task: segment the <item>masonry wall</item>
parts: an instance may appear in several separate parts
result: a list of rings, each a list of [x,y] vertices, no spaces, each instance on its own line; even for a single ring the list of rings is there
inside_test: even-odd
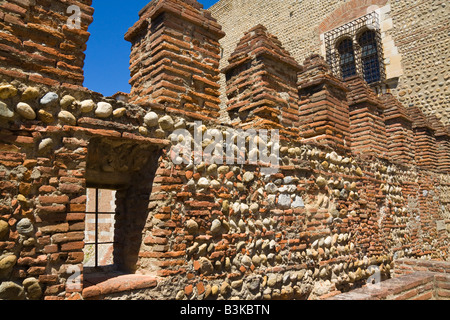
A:
[[[378,0],[368,1],[364,0],[342,1],[329,0],[325,1],[312,0],[306,1],[265,1],[221,0],[210,9],[213,15],[223,27],[227,35],[221,42],[223,49],[222,67],[226,67],[228,58],[246,31],[258,24],[262,24],[273,34],[279,38],[283,45],[300,64],[312,53],[325,55],[320,35],[367,13],[370,6],[382,8],[384,17],[381,27],[384,49],[392,93],[405,105],[413,104],[417,106],[427,115],[435,114],[445,125],[449,125],[450,117],[447,105],[449,104],[448,91],[448,67],[449,63],[448,44],[448,21],[449,5],[443,0],[429,1],[394,1]]]
[[[59,1],[37,0],[35,1],[4,1],[0,7],[0,48],[1,52],[0,73],[5,76],[10,76],[16,79],[33,81],[39,83],[54,86],[65,84],[82,86],[84,80],[83,71],[86,43],[89,38],[88,27],[93,20],[92,0],[70,1]],[[67,10],[72,4],[79,8],[79,18],[80,28],[71,28],[68,22],[73,21],[74,11]]]
[[[410,259],[398,259],[395,262],[392,274],[393,278],[384,282],[370,283],[364,287],[348,293],[339,294],[327,299],[338,300],[448,300],[450,296],[449,288],[450,278],[448,274],[450,266],[448,262],[436,261],[429,261]]]
[[[12,112],[12,117],[1,117],[0,145],[1,199],[1,218],[0,293],[3,299],[50,299],[81,298],[83,278],[83,267],[85,242],[89,241],[85,234],[86,226],[86,213],[87,188],[106,188],[120,190],[119,205],[123,214],[127,213],[127,201],[138,195],[139,183],[152,187],[150,183],[144,183],[145,179],[151,179],[152,173],[151,167],[157,162],[158,150],[168,142],[141,135],[138,128],[144,125],[142,114],[144,110],[85,91],[69,91],[63,87],[53,88],[35,87],[35,83],[14,82],[17,94],[6,100],[2,100],[2,110]],[[138,210],[139,200],[128,204],[134,210],[132,215],[118,216],[116,226],[122,233],[116,232],[124,246],[132,251],[133,241],[125,236],[130,230],[128,225],[139,225]],[[123,252],[117,249],[114,253],[115,262],[125,269],[136,261],[128,262]],[[24,100],[23,95],[26,90],[35,92],[35,98]],[[46,106],[41,98],[53,96],[52,104]],[[25,108],[16,108],[19,103]],[[144,202],[145,212],[148,205]]]
[[[338,294],[328,299],[332,300],[418,300],[448,300],[449,294],[447,289],[449,285],[450,277],[444,274],[437,274],[429,272],[418,272],[399,278],[391,279],[381,283],[355,290],[351,292],[343,294]]]

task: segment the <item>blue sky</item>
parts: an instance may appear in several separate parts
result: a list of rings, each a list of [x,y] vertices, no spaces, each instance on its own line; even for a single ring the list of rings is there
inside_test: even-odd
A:
[[[87,44],[84,72],[85,76],[84,86],[91,90],[98,92],[106,96],[110,96],[118,91],[129,92],[130,88],[128,81],[130,77],[129,70],[129,56],[131,48],[131,44],[124,40],[124,36],[127,31],[138,19],[138,12],[151,0],[131,0],[127,1],[119,0],[93,0],[93,7],[95,8],[94,21],[90,26],[88,31],[92,34]],[[203,4],[206,10],[217,1],[215,0],[200,0],[199,2]]]

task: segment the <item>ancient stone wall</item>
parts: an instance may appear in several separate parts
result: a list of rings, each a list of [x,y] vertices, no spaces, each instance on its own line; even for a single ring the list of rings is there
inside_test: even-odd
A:
[[[325,55],[323,40],[321,36],[325,32],[349,22],[367,13],[372,9],[379,9],[381,17],[381,29],[387,75],[390,83],[391,92],[406,106],[413,104],[428,116],[435,114],[444,125],[448,126],[450,117],[447,107],[449,103],[448,92],[449,55],[447,50],[449,41],[448,32],[448,17],[450,8],[444,0],[427,1],[417,0],[413,1],[359,0],[346,1],[332,0],[323,1],[313,0],[306,1],[222,0],[210,8],[213,15],[222,26],[227,36],[221,40],[223,51],[222,67],[226,67],[228,59],[245,32],[258,24],[263,24],[271,34],[275,35],[299,63],[313,53]],[[227,119],[225,114],[222,119]]]
[[[218,23],[195,1],[161,0],[152,2],[141,11],[141,20],[125,35],[133,44],[130,69],[133,76],[144,70],[157,70],[158,77],[135,76],[132,80],[133,88],[129,98],[134,104],[113,99],[66,83],[55,85],[7,74],[1,75],[0,128],[0,297],[7,299],[90,299],[112,297],[178,299],[313,299],[359,287],[376,272],[384,279],[390,278],[394,260],[401,258],[448,260],[450,211],[448,157],[445,148],[448,137],[444,131],[440,148],[434,131],[415,118],[404,130],[418,141],[408,162],[388,152],[381,154],[380,134],[389,135],[384,112],[398,102],[373,96],[357,78],[347,84],[334,77],[321,57],[313,54],[302,66],[295,63],[279,41],[261,25],[249,31],[235,52],[247,62],[236,61],[235,68],[225,69],[229,94],[236,91],[235,86],[257,78],[269,94],[258,95],[259,86],[246,85],[235,95],[249,104],[248,114],[239,108],[240,116],[230,125],[218,122],[218,40],[223,34]],[[84,271],[86,192],[88,188],[116,189],[114,265],[124,276],[93,284]],[[241,129],[279,129],[279,140],[272,136],[266,141],[260,136],[245,137]],[[274,152],[276,163],[265,161],[253,142]],[[409,140],[400,139],[394,149],[404,155]],[[373,150],[354,149],[360,139],[367,139]],[[178,142],[186,142],[192,151],[181,152]],[[225,155],[219,153],[225,149],[221,136],[232,153]],[[300,113],[309,115],[310,125],[300,118]],[[184,26],[182,31],[170,22],[174,19]],[[146,50],[147,44],[155,44],[154,52]],[[366,130],[375,134],[358,135]],[[190,141],[188,136],[204,138]],[[292,66],[299,72],[297,81]],[[313,116],[318,107],[321,115]],[[215,156],[209,159],[207,149]],[[430,153],[438,162],[430,161]]]
[[[11,298],[11,291],[19,297],[36,298],[66,298],[75,292],[81,293],[82,287],[71,288],[70,276],[73,281],[79,281],[83,268],[85,232],[86,187],[100,187],[121,188],[121,192],[126,194],[128,185],[144,181],[146,175],[152,174],[146,163],[155,164],[156,151],[166,142],[144,137],[139,134],[139,128],[143,123],[143,110],[110,100],[93,93],[41,87],[35,87],[29,82],[16,87],[17,93],[4,101],[2,107],[13,113],[13,117],[1,118],[1,193],[2,248],[1,261],[2,297]],[[27,91],[37,92],[35,96],[25,101],[22,94]],[[134,176],[141,170],[145,170],[138,181]],[[122,262],[123,258],[118,250],[115,256]],[[104,149],[115,150],[114,154],[109,154]],[[126,244],[126,238],[122,234],[121,242]],[[17,284],[22,285],[27,291],[23,291]],[[121,217],[116,226],[124,221]],[[33,293],[28,290],[32,286]],[[101,157],[96,156],[100,151]]]

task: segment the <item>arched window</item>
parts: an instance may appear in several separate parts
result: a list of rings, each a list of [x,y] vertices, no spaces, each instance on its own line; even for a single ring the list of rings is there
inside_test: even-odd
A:
[[[375,31],[369,30],[363,32],[359,38],[358,42],[361,48],[361,59],[363,75],[366,82],[370,84],[381,80],[379,56],[377,45],[376,35]]]
[[[340,64],[340,68],[343,80],[349,77],[357,74],[356,69],[355,54],[353,46],[353,42],[350,38],[346,38],[340,42],[337,48],[339,54]]]
[[[385,69],[383,47],[381,39],[381,30],[379,24],[378,12],[374,11],[366,15],[356,19],[329,31],[324,34],[324,38],[327,61],[334,75],[344,80],[352,76],[357,75],[361,76],[367,83],[376,88],[380,86],[386,79],[386,73]]]

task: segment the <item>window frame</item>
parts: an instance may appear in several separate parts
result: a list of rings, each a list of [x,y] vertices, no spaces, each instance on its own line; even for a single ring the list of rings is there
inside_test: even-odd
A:
[[[331,30],[325,33],[324,37],[326,53],[326,59],[334,75],[340,79],[345,80],[341,67],[341,59],[338,46],[343,40],[348,38],[352,40],[356,67],[356,74],[360,76],[365,80],[362,52],[359,39],[366,32],[370,30],[374,32],[377,52],[377,59],[379,67],[379,73],[380,75],[378,80],[368,83],[369,85],[378,87],[386,81],[386,67],[384,61],[384,57],[378,13],[374,11],[370,13]]]
[[[345,79],[358,74],[357,65],[357,58],[355,52],[354,44],[352,38],[346,36],[339,38],[336,42],[336,48],[335,48],[339,57],[339,73],[342,79]],[[342,58],[344,54],[351,54],[352,56],[352,63],[347,62],[343,64],[343,58]],[[348,75],[345,68],[344,70],[344,66],[349,66],[351,63],[352,73]],[[345,43],[346,42],[350,42],[350,45],[347,45],[345,49],[349,50],[342,52],[341,49],[341,45]]]
[[[381,80],[381,66],[379,54],[379,46],[377,42],[376,36],[376,31],[367,28],[363,28],[357,35],[356,39],[358,43],[361,53],[360,57],[361,63],[361,67],[362,75],[364,79],[368,84],[375,83],[379,83]],[[370,44],[374,48],[374,52],[369,53],[365,55],[365,46]],[[371,39],[363,39],[364,36],[369,33],[371,34]],[[374,65],[377,67],[375,71]],[[369,68],[366,67],[369,63]],[[375,72],[377,75],[373,76]],[[372,79],[375,78],[375,80]]]
[[[115,215],[117,212],[103,212],[99,211],[99,190],[116,190],[114,189],[105,189],[96,187],[92,187],[89,189],[95,189],[95,211],[92,212],[88,211],[84,211],[85,215],[95,215],[95,237],[94,242],[85,242],[85,246],[92,245],[94,246],[94,266],[85,266],[85,268],[91,268],[95,269],[104,268],[111,265],[99,265],[99,245],[106,245],[111,244],[115,247],[118,244],[116,240],[115,235],[113,235],[114,241],[100,242],[99,239],[99,216],[104,215]]]

